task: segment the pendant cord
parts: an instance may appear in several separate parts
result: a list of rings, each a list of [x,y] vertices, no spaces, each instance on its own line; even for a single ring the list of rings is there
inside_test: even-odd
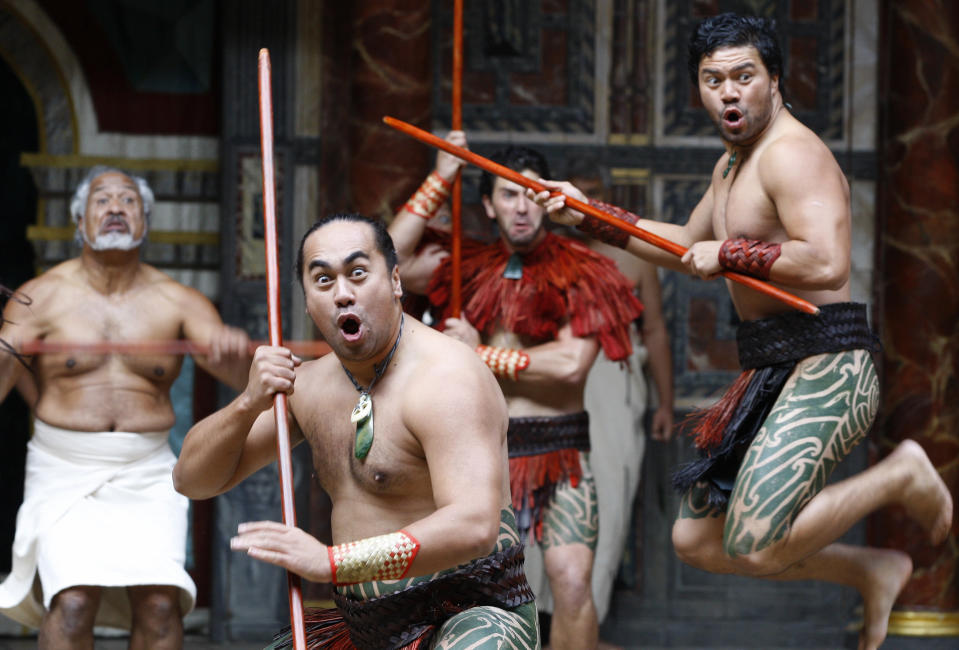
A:
[[[736,162],[738,151],[734,150],[728,160],[727,166],[722,174],[723,179],[726,178]]]
[[[374,376],[368,388],[364,390],[359,384],[345,365],[341,364],[346,374],[358,392],[363,393],[370,394],[376,382],[385,372],[396,350],[402,334],[405,316],[401,311],[401,319],[399,333],[393,345],[384,361],[379,364],[374,364]]]

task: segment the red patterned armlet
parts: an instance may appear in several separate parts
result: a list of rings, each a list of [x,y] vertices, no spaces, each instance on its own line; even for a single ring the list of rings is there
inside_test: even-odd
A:
[[[481,345],[477,346],[476,351],[480,358],[492,371],[497,377],[506,378],[516,381],[520,371],[524,370],[529,366],[530,360],[529,355],[521,350],[510,349]]]
[[[389,580],[400,579],[406,575],[420,548],[420,542],[404,531],[400,531],[328,547],[328,555],[331,567],[333,584],[342,585],[379,580]]]
[[[726,239],[721,245],[718,256],[720,265],[724,268],[765,280],[769,279],[771,267],[781,253],[781,244],[743,238]]]
[[[594,238],[604,243],[621,248],[626,248],[630,237],[629,233],[586,213],[582,222],[576,226],[577,229]],[[616,206],[592,199],[590,199],[588,204],[630,225],[634,224],[639,220],[639,216]]]
[[[426,179],[404,206],[406,210],[426,220],[430,219],[436,214],[440,207],[449,197],[452,185],[444,179],[434,170]]]

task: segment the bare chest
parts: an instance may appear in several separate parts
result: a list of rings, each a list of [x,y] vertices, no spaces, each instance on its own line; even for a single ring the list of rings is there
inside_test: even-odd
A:
[[[777,215],[775,205],[762,189],[758,176],[758,169],[749,161],[739,168],[734,167],[729,175],[715,186],[715,197],[712,221],[714,232],[718,240],[741,237],[765,240],[774,239],[781,231],[781,225]]]
[[[403,424],[397,408],[389,396],[372,394],[372,443],[365,456],[358,452],[357,437],[357,423],[351,422],[351,414],[360,394],[355,392],[343,394],[313,414],[301,427],[311,444],[314,467],[321,485],[332,497],[361,494],[368,498],[388,499],[394,497],[414,498],[431,495],[428,469],[422,449],[412,433]]]
[[[131,343],[147,341],[165,341],[179,339],[181,332],[181,317],[170,309],[165,310],[145,299],[136,297],[120,301],[94,295],[60,305],[48,320],[44,338],[51,342],[78,343],[74,351],[44,355],[39,358],[39,368],[45,378],[75,377],[98,372],[114,372],[137,375],[156,383],[172,382],[180,368],[183,358],[175,355],[155,355],[90,352],[83,349],[83,344],[98,343]]]

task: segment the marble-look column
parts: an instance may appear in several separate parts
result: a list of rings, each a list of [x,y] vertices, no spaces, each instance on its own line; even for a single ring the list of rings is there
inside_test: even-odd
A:
[[[359,0],[353,4],[352,111],[350,128],[351,172],[350,183],[353,207],[358,211],[369,216],[388,218],[411,195],[430,168],[433,152],[427,147],[383,124],[382,116],[390,115],[427,129],[431,129],[431,24],[430,3],[419,0],[399,0],[389,3],[372,0]]]
[[[902,439],[913,438],[921,442],[959,503],[959,267],[959,3],[916,0],[881,1],[880,122],[881,158],[878,187],[878,314],[883,346],[881,373],[883,402],[877,428],[878,454],[887,455]],[[911,555],[916,570],[900,596],[889,625],[891,634],[959,634],[959,550],[956,521],[945,544],[930,547],[924,532],[898,508],[889,508],[872,517],[868,532],[873,545],[902,549]]]

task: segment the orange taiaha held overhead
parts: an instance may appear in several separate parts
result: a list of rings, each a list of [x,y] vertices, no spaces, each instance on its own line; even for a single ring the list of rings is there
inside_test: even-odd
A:
[[[382,120],[388,125],[424,143],[443,150],[491,173],[538,192],[548,190],[544,185],[515,171],[463,148],[452,144],[432,134],[401,120],[385,115]],[[688,250],[681,245],[631,224],[627,224],[599,209],[571,197],[566,197],[566,206],[592,216],[629,234],[666,251],[681,257]],[[800,311],[815,315],[819,313],[819,308],[811,303],[761,280],[731,271],[722,271],[724,277],[777,299]]]

